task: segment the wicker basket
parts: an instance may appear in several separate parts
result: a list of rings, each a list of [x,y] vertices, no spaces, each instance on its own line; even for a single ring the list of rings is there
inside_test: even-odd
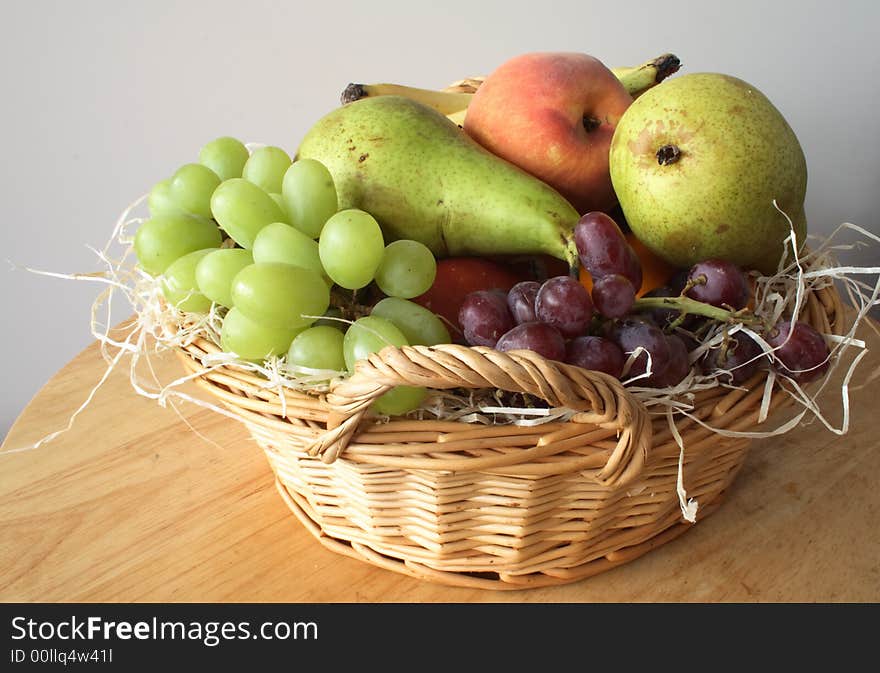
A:
[[[231,364],[199,374],[194,380],[242,418],[268,458],[281,494],[293,512],[321,543],[334,551],[412,576],[451,585],[496,589],[517,589],[576,581],[632,560],[687,531],[692,524],[683,519],[678,490],[680,448],[665,414],[653,415],[624,387],[608,375],[549,361],[529,351],[503,353],[486,348],[445,345],[433,347],[387,348],[359,364],[354,374],[320,395],[287,390],[283,398],[262,379]],[[528,427],[431,420],[377,419],[367,413],[372,401],[391,387],[403,384],[439,389],[497,389],[527,393],[578,412],[566,420]],[[691,420],[679,416],[675,426],[684,446],[682,475],[688,497],[699,501],[698,522],[715,510],[746,458],[750,440],[724,437]],[[758,373],[740,390],[720,386],[697,392],[692,414],[719,429],[755,430],[767,373]],[[803,317],[824,333],[839,333],[843,321],[839,295],[832,286],[809,292]],[[219,349],[202,338],[179,350],[180,360],[192,374],[202,371],[201,359]],[[773,408],[784,405],[790,396],[773,395]]]

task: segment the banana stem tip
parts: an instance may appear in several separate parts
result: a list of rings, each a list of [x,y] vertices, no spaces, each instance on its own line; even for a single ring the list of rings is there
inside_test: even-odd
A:
[[[660,83],[665,79],[679,70],[681,66],[680,59],[673,54],[669,53],[660,56],[653,62],[657,70],[655,78],[656,83]]]
[[[359,100],[367,96],[367,92],[362,84],[354,83],[349,83],[343,91],[340,98],[342,105]]]

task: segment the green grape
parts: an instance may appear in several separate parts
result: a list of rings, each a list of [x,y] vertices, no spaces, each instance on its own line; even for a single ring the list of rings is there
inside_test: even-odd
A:
[[[170,190],[171,178],[161,181],[155,184],[148,195],[147,204],[151,216],[162,214],[174,214],[183,212],[179,204],[173,199]]]
[[[358,319],[346,332],[343,339],[344,358],[347,369],[353,371],[356,362],[389,345],[398,346],[409,345],[402,331],[389,321],[381,317],[367,316]],[[426,395],[426,390],[420,387],[404,386],[397,386],[381,396],[374,402],[373,409],[379,413],[390,415],[400,415],[418,407]]]
[[[401,415],[418,408],[421,404],[427,395],[427,391],[424,387],[402,386],[396,386],[376,399],[372,406],[373,410],[380,414],[391,416]]]
[[[390,345],[399,347],[409,344],[403,332],[387,319],[373,316],[366,316],[358,319],[349,327],[344,336],[344,356],[347,369],[353,372],[355,363],[371,354],[379,351],[383,348]]]
[[[346,371],[346,366],[343,349],[344,334],[337,328],[326,326],[312,326],[299,333],[293,341],[288,352],[288,363],[300,367],[321,370]]]
[[[184,214],[164,214],[155,216],[143,223],[135,234],[134,249],[140,266],[150,275],[158,275],[164,272],[168,266],[178,258],[190,252],[207,248],[218,248],[222,241],[221,233],[215,223],[206,219]]]
[[[320,275],[312,270],[277,262],[261,262],[244,267],[235,277],[232,286],[232,297],[234,306],[251,319],[267,326],[279,328],[295,328],[309,326],[316,318],[303,316],[321,316],[329,307],[329,288]]]
[[[324,270],[320,260],[318,243],[290,225],[279,222],[267,225],[257,234],[253,246],[253,257],[255,262],[280,262],[310,269],[324,277]]]
[[[207,218],[212,218],[211,205],[211,197],[216,187],[220,184],[220,180],[212,170],[201,164],[191,163],[180,167],[170,179],[169,194],[174,201],[185,212]]]
[[[232,178],[221,183],[215,190],[211,199],[211,210],[216,221],[236,243],[247,249],[251,249],[256,235],[265,225],[286,219],[276,203],[263,189],[242,178]]]
[[[196,277],[196,267],[208,255],[218,251],[213,248],[194,251],[182,256],[169,265],[162,276],[162,287],[163,293],[170,304],[182,311],[200,313],[206,313],[210,310],[212,302],[199,289]]]
[[[238,248],[215,249],[200,261],[196,268],[196,282],[199,289],[204,295],[217,304],[229,308],[233,306],[231,290],[233,279],[240,270],[254,262],[253,256],[250,251]]]
[[[336,213],[339,207],[337,193],[332,176],[327,168],[315,159],[300,159],[293,162],[284,174],[281,189],[291,224],[311,238],[318,238],[326,221]]]
[[[243,167],[242,177],[259,186],[267,192],[272,193],[281,192],[283,179],[286,171],[291,166],[291,159],[287,152],[276,146],[264,146],[253,151]]]
[[[249,157],[249,152],[242,142],[229,136],[215,139],[203,146],[199,154],[199,162],[209,168],[223,181],[233,178],[240,178],[245,164]]]
[[[415,240],[399,240],[393,242],[386,247],[381,263],[376,271],[375,280],[380,289],[389,296],[407,299],[421,295],[431,287],[436,275],[436,261],[433,254],[427,246]]]
[[[375,219],[366,212],[356,209],[347,209],[333,215],[325,224],[319,240],[319,253],[321,262],[327,275],[337,284],[344,288],[354,290],[364,287],[371,282],[384,254],[384,241],[381,229]]]
[[[289,224],[289,219],[286,208],[286,204],[281,194],[273,192],[269,194],[270,196],[279,208],[279,209],[284,215],[283,222]]]
[[[269,327],[250,320],[236,308],[231,308],[224,318],[221,333],[221,346],[224,351],[235,354],[245,360],[261,362],[273,355],[278,356],[283,355],[289,349],[291,342],[302,329],[278,328]]]
[[[386,319],[395,325],[404,335],[410,345],[422,345],[431,346],[443,343],[451,343],[451,338],[448,330],[441,319],[430,310],[411,301],[396,297],[387,297],[378,302],[371,311],[371,315]]]

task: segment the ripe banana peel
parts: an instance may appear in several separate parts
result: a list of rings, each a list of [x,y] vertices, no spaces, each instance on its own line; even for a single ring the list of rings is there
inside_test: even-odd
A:
[[[460,126],[463,125],[468,106],[475,90],[482,81],[483,77],[471,77],[456,83],[444,90],[434,90],[389,83],[357,84],[352,82],[342,91],[341,100],[342,105],[364,98],[388,95],[400,96],[411,99],[433,108]],[[636,66],[610,68],[614,74],[634,99],[679,70],[681,61],[673,54],[667,53]]]
[[[364,84],[352,84],[348,85],[341,95],[341,101],[343,105],[363,98],[385,95],[401,96],[412,99],[436,110],[444,115],[454,114],[467,108],[472,98],[472,93],[453,92],[427,89],[388,83]]]

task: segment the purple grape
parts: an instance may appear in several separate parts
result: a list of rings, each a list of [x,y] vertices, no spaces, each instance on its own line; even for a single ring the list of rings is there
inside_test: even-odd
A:
[[[643,324],[658,327],[650,316],[643,312],[629,314],[624,319],[604,321],[599,325],[599,335],[612,341],[617,343],[617,334],[620,328],[626,323],[638,322]]]
[[[671,357],[670,345],[661,329],[649,322],[632,317],[628,317],[614,325],[610,331],[610,337],[622,350],[628,358],[639,346],[648,351],[640,353],[634,360],[626,378],[630,378],[644,374],[647,370],[649,355],[651,360],[652,377],[660,376],[668,365]],[[645,379],[640,379],[635,384],[640,386]]]
[[[646,379],[638,381],[637,385],[648,387],[664,388],[675,386],[686,377],[690,370],[687,347],[685,341],[676,334],[665,335],[670,354],[667,366],[661,371],[653,374]]]
[[[590,274],[594,282],[598,279],[611,274],[619,274],[625,276],[637,290],[641,288],[642,280],[642,270],[640,260],[624,236],[616,222],[606,213],[595,211],[583,215],[574,228],[574,236],[581,264]]]
[[[567,345],[566,350],[565,362],[590,370],[604,372],[619,379],[622,373],[624,364],[626,359],[620,347],[615,343],[607,339],[596,336],[582,336],[570,340]]]
[[[762,348],[748,335],[742,332],[738,332],[730,337],[726,344],[708,351],[703,360],[703,369],[708,375],[723,369],[723,372],[718,377],[723,381],[732,385],[740,385],[749,379],[766,362],[766,358],[762,356]]]
[[[593,307],[589,292],[575,279],[568,276],[556,276],[545,281],[541,286],[536,296],[535,305],[535,311],[537,319],[554,327],[565,337],[571,338],[585,334],[593,315]]]
[[[703,320],[696,321],[695,327],[684,330],[677,330],[673,333],[684,342],[687,352],[689,353],[697,348],[701,343],[695,335],[695,331],[697,331],[703,326]],[[699,316],[688,316],[686,322],[691,318],[699,318]],[[708,322],[709,318],[704,320]]]
[[[509,309],[516,323],[520,324],[528,322],[533,322],[537,320],[535,312],[535,301],[537,293],[541,285],[538,281],[521,281],[513,286],[509,291],[507,297],[507,301]]]
[[[545,323],[534,321],[519,324],[507,332],[497,341],[496,348],[500,351],[521,350],[521,349],[534,351],[548,359],[561,361],[565,359],[566,348],[564,339],[557,329]]]
[[[766,337],[767,343],[775,349],[774,353],[778,360],[775,364],[778,370],[799,382],[804,383],[817,379],[826,372],[829,366],[829,348],[824,338],[810,324],[800,321],[780,321]]]
[[[505,292],[498,290],[480,290],[468,294],[465,298],[460,309],[458,318],[468,345],[477,345],[494,347],[500,337],[514,326],[514,322],[507,305],[507,296]]]
[[[735,265],[725,260],[719,259],[711,259],[696,263],[690,270],[688,276],[688,281],[694,284],[687,293],[690,298],[719,307],[727,307],[737,310],[744,308],[748,302],[750,292],[749,287],[745,274]]]
[[[628,314],[632,308],[635,300],[635,290],[631,282],[624,276],[617,274],[611,274],[594,280],[592,291],[592,301],[596,311],[607,318],[621,318]]]

